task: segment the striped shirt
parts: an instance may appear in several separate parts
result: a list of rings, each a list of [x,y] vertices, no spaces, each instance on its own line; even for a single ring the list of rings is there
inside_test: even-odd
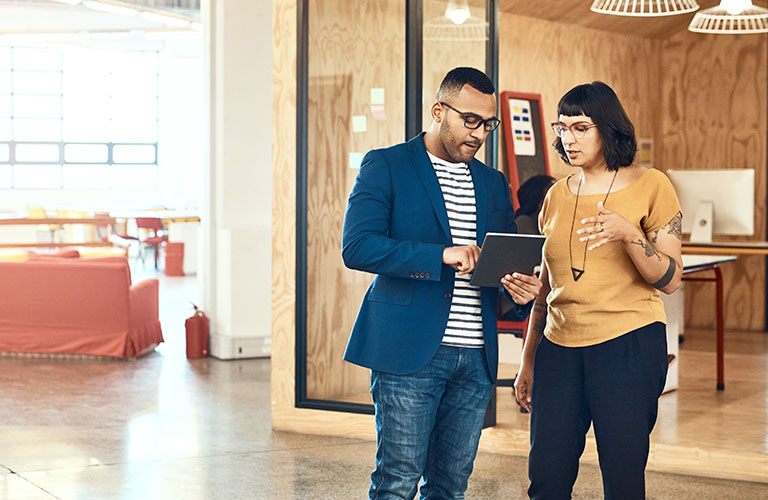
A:
[[[476,223],[476,209],[474,185],[468,166],[464,163],[450,163],[429,154],[430,159],[438,179],[444,198],[453,244],[457,246],[472,245],[477,244]],[[470,285],[471,273],[464,275],[456,275],[447,325],[442,341],[443,345],[462,347],[480,348],[484,345],[482,328],[480,288]]]

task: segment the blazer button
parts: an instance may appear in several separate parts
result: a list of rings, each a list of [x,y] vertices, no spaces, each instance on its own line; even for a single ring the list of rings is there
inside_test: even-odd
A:
[[[450,299],[452,296],[453,295],[449,292],[447,292],[444,294],[444,298],[446,299]]]
[[[409,276],[412,278],[416,277],[415,276],[415,273],[414,272],[410,272]]]
[[[426,278],[430,278],[431,277],[431,273],[427,272],[426,271],[425,276]]]

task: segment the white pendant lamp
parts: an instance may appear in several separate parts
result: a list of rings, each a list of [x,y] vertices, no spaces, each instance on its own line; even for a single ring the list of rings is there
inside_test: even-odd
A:
[[[739,34],[768,33],[768,9],[753,6],[751,0],[721,0],[719,6],[699,11],[694,17],[688,28],[691,32],[714,34]]]
[[[699,6],[695,0],[594,0],[591,10],[597,13],[622,16],[653,17],[675,15],[688,13],[698,10]]]

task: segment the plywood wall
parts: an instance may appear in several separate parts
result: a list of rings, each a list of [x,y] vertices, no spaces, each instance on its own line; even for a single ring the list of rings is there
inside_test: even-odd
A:
[[[272,118],[273,122],[272,171],[272,342],[271,369],[271,399],[274,416],[279,410],[288,411],[294,406],[295,394],[294,374],[295,370],[295,260],[296,235],[295,231],[296,161],[296,28],[297,0],[274,0],[273,5],[273,101]]]
[[[599,79],[612,86],[619,96],[635,126],[638,138],[652,138],[654,147],[654,166],[662,170],[672,168],[756,168],[756,211],[754,240],[765,240],[766,211],[767,73],[768,35],[729,36],[701,35],[684,31],[665,40],[650,39],[573,26],[566,23],[529,18],[502,11],[500,19],[500,66],[499,89],[541,94],[545,123],[554,121],[557,102],[564,93],[575,85]],[[765,257],[744,257],[725,268],[726,304],[726,328],[763,330],[765,322]],[[686,301],[686,324],[692,327],[714,327],[713,284],[688,284]],[[553,176],[561,178],[573,170],[552,153],[548,158]],[[547,144],[555,140],[554,134],[547,128]],[[501,159],[506,158],[502,144]]]
[[[747,239],[762,241],[766,240],[766,153],[768,134],[768,35],[704,35],[682,32],[663,42],[661,46],[661,62],[664,72],[661,81],[661,103],[662,163],[666,168],[693,169],[755,168],[755,236]],[[763,330],[765,323],[765,257],[746,256],[724,266],[725,318],[727,328],[755,330]],[[714,285],[687,283],[685,325],[708,328],[714,324]]]
[[[558,178],[571,174],[574,170],[559,158],[550,146],[556,137],[547,124],[557,119],[556,106],[561,96],[576,85],[597,80],[604,81],[616,91],[635,126],[638,137],[651,138],[657,143],[659,116],[657,111],[659,80],[658,41],[573,26],[569,24],[526,17],[503,12],[500,16],[499,90],[535,93],[542,96],[542,111],[546,132],[546,144],[550,147],[549,162],[552,175]]]
[[[341,235],[346,202],[358,171],[350,165],[350,155],[359,157],[371,149],[385,147],[403,141],[404,127],[405,31],[405,0],[367,0],[356,2],[341,0],[310,1],[309,18],[308,156],[307,295],[307,394],[308,398],[370,403],[368,370],[343,361],[342,356],[363,296],[373,276],[345,268],[341,256]],[[372,98],[372,89],[377,89],[378,97]],[[377,103],[383,92],[383,105]]]

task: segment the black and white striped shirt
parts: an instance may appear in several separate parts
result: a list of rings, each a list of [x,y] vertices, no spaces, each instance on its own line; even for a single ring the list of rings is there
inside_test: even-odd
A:
[[[453,244],[457,246],[477,244],[476,223],[476,207],[474,185],[467,163],[450,163],[429,154],[430,159],[440,184],[446,207]],[[443,345],[462,347],[480,348],[484,345],[482,328],[480,288],[470,285],[471,273],[462,276],[456,275],[448,321],[442,341]]]

